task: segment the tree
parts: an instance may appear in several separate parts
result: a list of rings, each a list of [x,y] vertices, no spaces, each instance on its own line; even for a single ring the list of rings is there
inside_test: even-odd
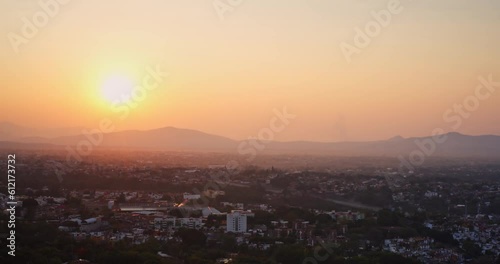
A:
[[[179,229],[175,234],[175,236],[177,236],[181,238],[184,245],[189,247],[197,245],[198,246],[204,246],[207,238],[203,232],[193,229]]]
[[[306,256],[305,253],[305,249],[303,246],[299,245],[284,245],[286,246],[279,247],[277,250],[276,257],[276,261],[279,263],[295,264],[299,264],[302,263]]]
[[[222,244],[221,246],[224,251],[230,252],[234,252],[237,248],[237,243],[236,238],[232,235],[223,235],[222,240]]]
[[[465,240],[462,246],[462,247],[467,255],[474,258],[480,256],[482,252],[481,248],[472,241],[470,239],[466,239],[468,240]]]
[[[39,205],[37,201],[36,200],[32,198],[28,198],[23,201],[23,207],[29,208],[30,207],[37,207]]]
[[[126,202],[126,198],[124,194],[125,193],[121,193],[117,200],[116,199],[116,203],[122,203]]]

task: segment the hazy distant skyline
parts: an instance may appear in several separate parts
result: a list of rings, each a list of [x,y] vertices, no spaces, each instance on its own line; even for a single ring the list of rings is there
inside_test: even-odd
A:
[[[352,43],[356,27],[362,27],[372,19],[371,12],[384,9],[389,1],[317,1],[295,0],[270,1],[246,0],[220,20],[213,6],[213,0],[197,1],[117,1],[73,0],[63,6],[47,25],[15,53],[7,36],[11,32],[19,33],[23,25],[22,17],[31,18],[40,8],[37,1],[18,1],[0,0],[0,58],[0,88],[0,121],[6,121],[29,127],[98,127],[100,120],[107,117],[113,119],[117,130],[139,129],[144,130],[170,126],[197,130],[236,139],[246,139],[268,125],[275,109],[287,108],[296,117],[285,130],[276,135],[276,140],[361,141],[387,139],[397,135],[405,137],[430,135],[435,128],[453,131],[452,126],[443,120],[443,113],[474,93],[479,77],[492,74],[494,80],[500,83],[500,50],[496,47],[500,41],[500,1],[400,1],[403,9],[360,54],[354,55],[352,63],[347,63],[339,47],[342,42]],[[149,67],[158,65],[169,74],[157,89],[148,92],[147,97],[123,120],[117,120],[109,102],[102,95],[103,83],[117,73],[139,86]],[[500,93],[496,91],[462,122],[457,131],[466,134],[499,134]]]

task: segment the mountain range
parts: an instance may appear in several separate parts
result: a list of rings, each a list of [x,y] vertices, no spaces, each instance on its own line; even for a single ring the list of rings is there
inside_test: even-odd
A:
[[[246,140],[242,141],[235,140],[194,130],[167,127],[143,131],[135,130],[129,130],[102,134],[102,140],[96,136],[91,138],[82,134],[82,128],[69,128],[45,130],[32,129],[5,122],[0,122],[0,148],[48,148],[66,146],[76,146],[79,142],[96,140],[96,145],[100,147],[113,148],[124,148],[179,151],[221,152],[248,153],[261,151],[267,153],[278,153],[324,155],[353,156],[388,156],[407,155],[416,151],[442,156],[465,157],[481,157],[500,158],[500,136],[493,135],[471,136],[453,132],[443,135],[447,139],[441,144],[432,137],[424,137],[404,138],[399,136],[386,140],[363,142],[321,142],[301,141],[281,142],[273,141],[252,143]]]

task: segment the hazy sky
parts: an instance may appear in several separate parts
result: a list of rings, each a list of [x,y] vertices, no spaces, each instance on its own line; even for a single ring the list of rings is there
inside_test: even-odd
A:
[[[284,131],[276,135],[277,140],[317,140],[324,141],[385,139],[396,135],[409,136],[429,135],[437,126],[451,132],[453,123],[446,122],[442,116],[447,110],[472,95],[479,84],[478,77],[492,75],[494,80],[500,82],[500,0],[464,0],[420,1],[401,0],[402,12],[393,15],[390,23],[371,39],[371,43],[352,56],[352,61],[348,64],[339,45],[344,42],[354,46],[355,27],[363,29],[368,22],[375,21],[371,14],[387,8],[388,0],[243,0],[220,18],[211,0],[106,0],[72,0],[58,8],[45,26],[14,51],[9,33],[23,36],[23,17],[32,21],[35,15],[44,12],[38,1],[24,0],[0,0],[0,88],[0,119],[26,126],[45,127],[78,126],[97,127],[101,119],[110,117],[118,129],[147,129],[168,126],[195,129],[239,139],[256,135],[261,128],[268,127],[275,108],[281,109],[285,106],[296,117]],[[147,91],[147,97],[122,121],[111,110],[111,103],[102,96],[105,81],[118,75],[138,85],[147,73],[147,68],[158,64],[170,74],[156,90]],[[496,91],[465,119],[457,131],[469,134],[500,134],[500,91]]]

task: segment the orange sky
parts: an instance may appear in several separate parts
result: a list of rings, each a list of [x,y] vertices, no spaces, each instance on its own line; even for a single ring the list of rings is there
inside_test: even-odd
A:
[[[59,8],[38,33],[21,45],[17,54],[8,38],[10,33],[21,34],[24,17],[30,19],[42,10],[37,1],[0,1],[0,48],[0,99],[0,120],[36,127],[84,126],[94,128],[104,117],[111,117],[118,129],[145,129],[169,126],[194,129],[238,139],[254,136],[262,128],[268,126],[274,109],[284,107],[297,116],[285,130],[276,136],[276,140],[308,140],[325,141],[386,139],[396,135],[409,136],[429,135],[437,126],[451,132],[451,124],[442,120],[445,111],[474,93],[479,77],[493,74],[493,79],[500,82],[500,2],[455,0],[437,1],[415,1],[401,0],[402,13],[392,15],[392,21],[358,54],[353,55],[351,63],[347,62],[340,48],[342,42],[353,43],[356,27],[362,28],[373,19],[371,12],[386,9],[388,1],[248,0],[226,12],[222,21],[213,6],[213,0],[195,1],[154,0],[140,1],[122,1],[72,0]],[[149,67],[158,65],[170,74],[158,88],[148,92],[146,98],[122,121],[111,111],[111,103],[102,96],[103,82],[115,73],[124,76],[139,86]],[[500,134],[500,92],[497,91],[466,119],[457,131],[469,134]]]

